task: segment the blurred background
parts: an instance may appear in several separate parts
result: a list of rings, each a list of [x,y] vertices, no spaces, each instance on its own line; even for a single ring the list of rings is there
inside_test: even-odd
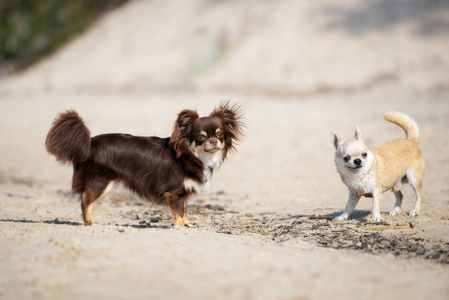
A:
[[[1,61],[0,68],[0,75],[8,75],[16,71],[25,69],[55,51],[66,42],[75,36],[81,33],[106,12],[121,5],[126,0],[106,0],[90,1],[85,0],[75,1],[60,1],[54,0],[36,1],[14,0],[0,1],[0,52]]]
[[[179,1],[139,0],[83,0],[69,1],[47,0],[36,1],[16,0],[1,0],[0,5],[0,80],[4,92],[20,84],[22,92],[84,92],[91,91],[136,93],[186,91],[228,92],[290,98],[322,94],[360,91],[382,85],[392,85],[420,91],[449,89],[449,0],[346,0],[342,1],[248,0],[201,0]]]

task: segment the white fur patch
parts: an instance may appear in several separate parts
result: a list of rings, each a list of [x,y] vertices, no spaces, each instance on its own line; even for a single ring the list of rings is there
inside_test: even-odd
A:
[[[190,148],[192,151],[205,165],[204,175],[205,175],[206,182],[210,181],[211,173],[209,169],[215,170],[219,168],[221,165],[223,161],[224,157],[224,150],[225,144],[223,143],[221,147],[218,151],[212,153],[204,151],[201,146],[197,147],[195,142],[191,142]]]
[[[205,166],[203,172],[205,181],[205,185],[202,187],[204,191],[209,191],[210,187],[210,182],[212,175],[211,169],[213,171],[218,169],[221,165],[223,161],[224,157],[224,150],[225,144],[223,143],[220,149],[213,153],[207,152],[203,150],[201,146],[197,147],[195,141],[191,143],[190,148],[195,155],[202,161]],[[201,188],[197,183],[190,179],[184,180],[184,185],[187,191],[187,186],[190,187],[192,186],[198,192],[200,192]],[[188,182],[185,181],[192,181],[197,185],[198,189],[194,187]]]
[[[371,194],[375,191],[376,183],[375,173],[371,170],[374,160],[374,155],[369,151],[368,157],[363,167],[359,169],[355,170],[348,169],[344,163],[336,159],[337,168],[343,180],[347,187],[357,195],[362,196],[366,194]]]
[[[213,153],[209,153],[204,151],[198,151],[198,158],[209,168],[213,170],[214,170],[218,169],[221,165],[223,161],[223,157],[224,155],[223,150],[219,150]]]
[[[184,187],[187,192],[195,192],[197,193],[201,191],[201,186],[195,181],[191,179],[187,178],[188,179],[185,179],[183,183]]]

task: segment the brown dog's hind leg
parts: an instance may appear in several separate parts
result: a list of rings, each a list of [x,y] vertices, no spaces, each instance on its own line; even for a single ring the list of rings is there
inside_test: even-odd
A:
[[[108,180],[95,179],[95,180],[86,183],[86,189],[82,194],[82,198],[81,207],[84,224],[87,226],[92,224],[91,210],[95,202],[108,192],[109,188],[113,182]]]

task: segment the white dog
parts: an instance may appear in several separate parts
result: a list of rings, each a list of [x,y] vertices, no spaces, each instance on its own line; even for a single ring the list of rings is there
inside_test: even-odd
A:
[[[410,211],[409,216],[418,216],[423,198],[422,191],[422,178],[425,164],[419,146],[419,129],[416,122],[406,114],[398,112],[392,112],[384,115],[385,119],[403,128],[406,134],[406,139],[399,139],[391,141],[375,149],[369,149],[363,142],[360,130],[357,126],[354,139],[344,141],[335,134],[331,132],[331,139],[336,149],[335,158],[336,166],[342,180],[349,189],[349,197],[344,212],[335,219],[340,220],[345,220],[352,214],[361,196],[373,197],[372,222],[382,221],[380,210],[381,197],[383,192],[392,190],[396,198],[396,204],[390,215],[400,214],[403,195],[400,190],[402,183],[410,183],[416,194],[416,202],[414,208]]]

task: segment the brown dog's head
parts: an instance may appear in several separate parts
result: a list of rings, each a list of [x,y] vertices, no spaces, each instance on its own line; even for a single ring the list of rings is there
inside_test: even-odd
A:
[[[183,151],[191,151],[198,155],[210,155],[216,153],[221,150],[224,158],[229,150],[235,149],[234,142],[238,141],[243,136],[243,124],[239,106],[236,105],[230,106],[228,101],[220,103],[218,107],[214,109],[210,116],[200,118],[195,110],[184,110],[179,113],[173,129],[171,140],[177,153],[177,157],[181,156]]]

